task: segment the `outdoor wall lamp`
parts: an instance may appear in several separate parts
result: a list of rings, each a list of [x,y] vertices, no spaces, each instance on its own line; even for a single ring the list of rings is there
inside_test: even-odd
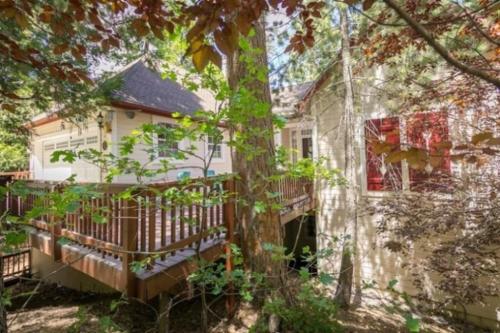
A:
[[[101,112],[100,111],[96,119],[97,121],[98,126],[101,130],[103,128],[104,120],[104,118]]]
[[[135,117],[135,112],[133,111],[125,111],[125,114],[128,119],[134,119]]]

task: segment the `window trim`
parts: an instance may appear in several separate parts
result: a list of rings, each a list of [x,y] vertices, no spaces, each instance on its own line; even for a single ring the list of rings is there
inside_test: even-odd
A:
[[[408,118],[400,115],[395,115],[384,113],[375,113],[360,118],[360,121],[357,121],[357,132],[361,134],[357,136],[360,140],[358,143],[360,148],[359,151],[360,154],[359,159],[361,166],[361,195],[371,197],[376,197],[380,198],[390,196],[397,192],[418,193],[410,188],[410,167],[405,159],[401,160],[401,178],[402,186],[401,190],[368,190],[368,173],[366,155],[366,150],[365,123],[369,120],[389,118],[397,116],[399,119],[400,146],[404,146],[408,145]],[[448,139],[452,140],[453,136],[450,132],[450,125],[449,120],[447,117],[448,135]],[[453,174],[453,161],[450,159],[450,173]]]
[[[215,156],[215,154],[213,155],[212,160],[219,161],[223,161],[224,159],[223,145],[223,141],[222,141],[217,144],[210,143],[210,138],[214,137],[212,136],[207,136],[206,139],[206,147],[207,157],[209,157],[211,153],[210,145],[211,146],[219,146],[220,148],[220,156]]]
[[[170,156],[162,156],[162,154],[166,154],[170,152],[176,152],[180,150],[181,149],[180,145],[180,141],[177,141],[172,143],[172,147],[175,143],[175,148],[173,147],[169,148],[169,151],[165,150],[166,151],[158,151],[157,153],[157,157],[160,158],[173,158]],[[174,129],[178,126],[176,124],[172,124],[167,122],[159,122],[155,124],[157,125],[162,126],[169,128]],[[156,148],[158,148],[161,140],[165,140],[166,142],[166,139],[160,138],[160,135],[156,134],[155,137],[155,144]]]
[[[159,125],[164,124],[175,127],[179,125],[175,122],[172,122],[169,118],[157,116],[153,116],[151,120],[151,123],[155,125]],[[181,160],[166,156],[160,156],[159,152],[155,152],[155,158],[158,160],[167,159],[171,159],[171,163],[178,165],[187,163],[189,158],[186,160]],[[158,141],[158,136],[155,134],[153,137],[153,147],[158,147],[159,142]],[[178,150],[179,149],[184,149],[184,140],[179,140],[181,141],[177,141]],[[156,160],[155,164],[159,164],[160,163]]]

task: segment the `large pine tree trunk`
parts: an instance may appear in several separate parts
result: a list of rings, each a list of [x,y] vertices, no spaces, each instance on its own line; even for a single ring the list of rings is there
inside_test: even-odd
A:
[[[232,124],[234,131],[248,134],[246,142],[252,149],[251,153],[259,152],[248,161],[249,150],[234,149],[233,162],[234,171],[241,177],[237,183],[237,190],[240,196],[237,213],[240,230],[241,242],[246,268],[256,272],[265,273],[273,287],[279,285],[284,272],[284,263],[271,260],[271,253],[263,249],[264,242],[282,247],[283,239],[279,216],[279,212],[268,208],[265,213],[255,214],[254,207],[256,201],[271,204],[266,192],[272,192],[268,177],[276,173],[274,162],[275,148],[274,144],[270,89],[268,80],[264,82],[260,81],[255,78],[248,81],[248,69],[245,62],[240,61],[240,57],[245,51],[237,50],[232,58],[228,59],[228,81],[232,90],[237,91],[244,79],[244,88],[249,89],[258,101],[267,103],[270,108],[264,117],[256,117],[252,112],[253,105],[249,105],[248,118],[243,123]],[[266,40],[264,19],[263,18],[255,25],[255,34],[248,38],[252,48],[256,48],[262,51],[256,55],[252,53],[256,65],[267,69],[267,59]]]
[[[348,187],[346,190],[346,206],[344,240],[342,251],[341,264],[335,299],[341,308],[349,308],[351,300],[354,270],[353,263],[353,258],[355,243],[355,233],[357,222],[357,194],[358,188],[356,171],[355,140],[354,129],[355,131],[354,116],[354,99],[352,77],[351,55],[349,37],[349,25],[346,6],[342,5],[339,10],[342,45],[342,73],[345,89],[344,110],[345,132],[345,152],[344,175],[348,182]]]

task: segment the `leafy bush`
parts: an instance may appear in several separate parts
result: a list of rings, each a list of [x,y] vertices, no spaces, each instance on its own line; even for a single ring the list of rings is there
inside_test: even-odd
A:
[[[342,327],[336,320],[337,306],[332,297],[324,292],[315,289],[311,283],[302,283],[298,292],[290,305],[282,298],[275,298],[265,303],[263,310],[266,314],[275,315],[280,318],[283,330],[288,331],[304,333],[331,333],[342,332]]]

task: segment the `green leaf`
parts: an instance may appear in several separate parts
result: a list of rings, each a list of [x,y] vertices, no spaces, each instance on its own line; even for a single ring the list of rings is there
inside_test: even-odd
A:
[[[112,300],[111,304],[110,305],[110,311],[113,312],[116,310],[121,303],[121,301],[119,300]]]
[[[99,224],[106,224],[107,222],[107,220],[105,216],[98,214],[92,214],[92,219],[94,223]]]
[[[397,281],[399,280],[393,279],[389,281],[388,286],[387,288],[390,289],[394,289],[395,285],[399,282]]]
[[[62,246],[67,245],[71,243],[71,240],[65,237],[60,237],[57,242],[58,244]]]
[[[5,236],[5,244],[8,246],[17,246],[22,244],[26,241],[27,237],[26,233],[25,232],[11,231],[12,232],[8,232]]]
[[[334,279],[334,277],[330,274],[322,272],[321,272],[319,276],[319,281],[324,285],[329,285],[333,283]]]
[[[299,271],[299,275],[301,280],[303,281],[307,281],[309,279],[310,275],[310,274],[307,268],[303,267],[301,267],[301,269]]]
[[[247,302],[251,302],[253,300],[253,296],[251,294],[248,290],[243,290],[241,293],[242,298]]]
[[[416,318],[414,318],[412,314],[410,314],[406,316],[406,327],[410,333],[416,333],[420,332],[420,319]]]
[[[260,201],[256,201],[254,205],[253,209],[256,214],[260,214],[265,212],[266,210],[266,205],[265,203]]]
[[[266,251],[272,251],[274,249],[274,245],[271,243],[263,243],[262,246],[263,250]]]

